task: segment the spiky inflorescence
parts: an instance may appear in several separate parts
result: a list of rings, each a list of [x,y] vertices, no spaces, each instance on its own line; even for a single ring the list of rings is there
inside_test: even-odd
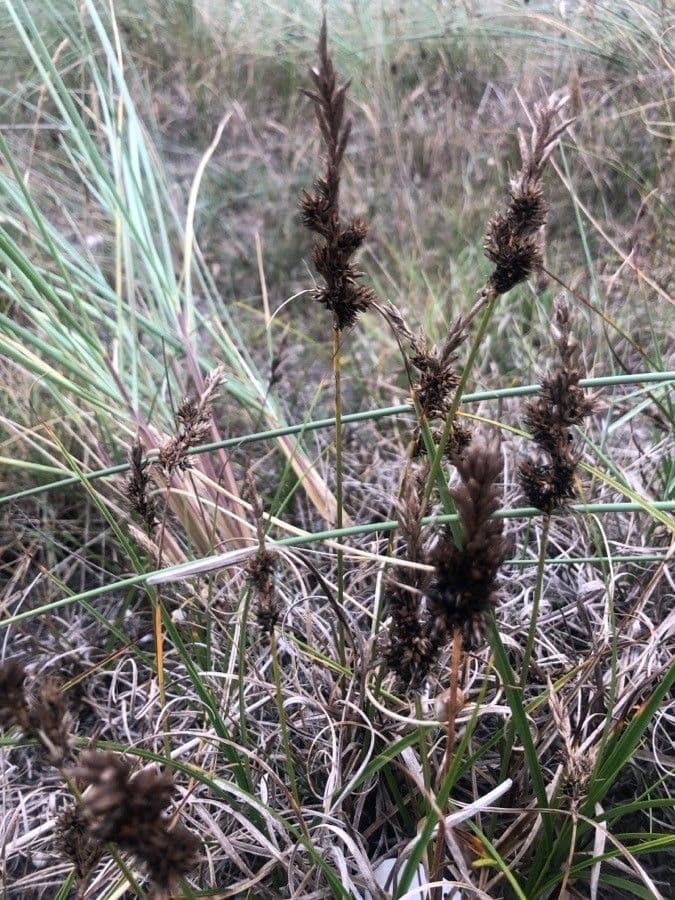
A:
[[[367,225],[357,218],[345,223],[340,218],[340,189],[341,167],[351,128],[351,122],[344,118],[345,97],[348,83],[338,85],[335,69],[327,48],[327,28],[325,18],[321,28],[319,44],[319,67],[310,71],[316,90],[303,92],[315,103],[316,117],[326,149],[325,174],[316,180],[312,192],[303,191],[299,202],[302,222],[306,227],[320,236],[313,249],[313,263],[326,284],[312,291],[314,298],[333,313],[337,329],[342,330],[353,325],[360,313],[368,309],[376,299],[374,293],[360,283],[361,273],[350,261],[354,254],[363,243],[367,234]]]
[[[542,227],[545,223],[548,207],[544,199],[541,178],[545,164],[560,136],[569,125],[572,118],[555,127],[553,119],[567,100],[553,95],[545,102],[534,107],[532,132],[529,145],[520,129],[518,134],[521,157],[521,169],[511,183],[511,199],[505,210],[495,213],[487,224],[484,240],[485,254],[496,265],[488,284],[495,294],[503,294],[538,270],[543,261]]]
[[[154,499],[150,492],[151,479],[149,473],[150,461],[144,458],[143,447],[138,439],[132,445],[129,452],[129,461],[130,469],[129,476],[125,484],[124,491],[132,511],[137,514],[145,526],[147,533],[151,534],[157,525],[156,506]]]
[[[69,730],[71,722],[63,693],[55,680],[50,678],[26,685],[27,674],[23,663],[15,659],[11,659],[0,665],[0,728],[6,729],[15,725],[19,726],[27,737],[37,740],[53,765],[60,766],[70,751],[71,743]]]
[[[484,615],[497,598],[495,583],[496,575],[506,556],[506,542],[503,536],[503,521],[492,517],[499,507],[499,491],[496,483],[502,472],[501,455],[497,446],[474,441],[464,456],[457,460],[457,468],[462,483],[452,491],[462,528],[462,549],[456,546],[450,533],[446,532],[434,546],[429,555],[429,562],[435,566],[435,575],[427,593],[428,608],[434,620],[434,631],[447,635],[455,629],[462,630],[466,640],[472,636],[479,637],[484,627]]]
[[[421,607],[421,601],[428,578],[428,573],[421,569],[401,568],[396,581],[389,582],[385,595],[385,601],[391,614],[392,620],[385,656],[390,669],[395,672],[402,686],[417,688],[427,675],[439,648],[438,642],[433,640]],[[423,514],[421,499],[413,478],[409,477],[406,482],[398,511],[401,532],[406,544],[406,560],[413,562],[425,562],[425,554],[421,534],[421,522]]]
[[[525,423],[532,433],[534,441],[550,457],[550,462],[538,463],[530,459],[524,461],[519,465],[520,482],[529,504],[549,514],[574,497],[574,478],[579,458],[574,450],[572,428],[593,412],[596,406],[596,399],[583,390],[579,383],[582,376],[577,343],[572,335],[569,306],[559,297],[555,304],[556,342],[561,361],[560,367],[542,381],[540,393],[526,404]]]
[[[0,665],[0,728],[5,730],[17,725],[26,731],[30,726],[30,718],[24,688],[26,677],[25,666],[17,659],[9,659]]]
[[[175,414],[175,434],[159,451],[158,462],[168,475],[177,469],[186,470],[190,465],[187,451],[204,441],[211,430],[212,406],[217,390],[224,378],[224,370],[219,365],[208,377],[199,398],[187,398],[182,401]]]
[[[422,340],[408,334],[407,339],[413,351],[410,362],[420,375],[415,388],[415,394],[424,418],[429,422],[438,419],[445,421],[450,411],[455,390],[459,382],[459,377],[456,370],[456,351],[463,342],[466,335],[464,319],[460,317],[450,328],[444,342],[429,349]],[[471,431],[455,419],[446,446],[446,455],[453,459],[462,452],[471,440]],[[422,437],[418,434],[415,447],[415,455],[423,455],[426,449]],[[440,433],[432,433],[436,442],[440,437]]]
[[[87,879],[100,860],[104,850],[103,845],[89,834],[88,825],[79,804],[74,804],[65,808],[57,818],[55,829],[55,842],[59,852],[72,863],[79,879]]]
[[[129,765],[116,754],[88,750],[80,758],[77,765],[67,771],[70,776],[76,778],[83,791],[81,809],[91,837],[100,842],[113,842],[145,864],[157,892],[171,891],[178,880],[195,866],[201,841],[181,823],[174,823],[167,811],[175,790],[174,782],[170,775],[145,769],[132,777]]]
[[[256,619],[263,632],[269,635],[274,629],[278,621],[280,613],[280,608],[274,581],[274,572],[277,555],[261,546],[254,556],[249,561],[247,567],[247,573],[256,604],[255,609]]]

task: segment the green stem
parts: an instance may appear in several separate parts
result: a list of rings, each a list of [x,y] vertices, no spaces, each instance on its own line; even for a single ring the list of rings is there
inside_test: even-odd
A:
[[[465,364],[449,411],[444,426],[442,434],[433,459],[430,472],[425,487],[425,500],[429,499],[434,483],[438,483],[441,493],[446,486],[442,469],[442,461],[453,427],[455,417],[461,403],[465,388],[473,369],[476,358],[480,349],[495,308],[498,295],[491,291],[486,294],[488,301],[472,343],[468,358]]]
[[[246,445],[335,426],[335,417],[329,417],[311,421],[229,438],[189,448],[187,455],[197,455],[217,450]],[[128,471],[128,462],[65,478],[0,497],[0,506],[20,499],[77,484],[83,481],[92,481],[113,476]],[[595,388],[644,383],[667,383],[675,380],[675,371],[665,371],[581,379],[580,387]],[[465,394],[461,399],[462,404],[534,395],[541,390],[540,385],[522,385],[514,387]],[[410,413],[413,409],[409,403],[362,411],[342,416],[342,424],[376,420]],[[3,458],[1,463],[27,469],[31,464],[24,465],[22,461]],[[157,451],[148,453],[148,459],[155,459]]]
[[[543,585],[551,518],[549,513],[543,516],[543,524],[540,545],[532,610],[526,646],[523,658],[520,681],[521,690],[525,688],[529,668],[533,652],[539,611],[543,590]]]
[[[283,701],[283,695],[277,645],[276,633],[272,631],[270,638],[270,645],[272,669],[283,750],[284,754],[284,763],[290,791],[298,807],[300,806],[295,770],[293,760],[288,728]]]

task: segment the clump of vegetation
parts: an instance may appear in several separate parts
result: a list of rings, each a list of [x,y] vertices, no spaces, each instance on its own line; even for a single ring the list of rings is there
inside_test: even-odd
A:
[[[662,63],[670,16],[659,4],[603,3],[531,10],[496,1],[482,8],[386,4],[364,24],[349,4],[336,0],[320,28],[316,67],[302,73],[316,42],[317,18],[278,4],[205,11],[199,4],[130,6],[58,2],[47,10],[8,0],[0,19],[8,43],[0,174],[0,369],[8,398],[0,422],[2,449],[0,744],[3,772],[3,881],[9,896],[184,898],[206,895],[399,900],[420,884],[428,900],[450,890],[496,898],[667,896],[674,815],[668,768],[672,693],[673,381],[664,204],[670,171],[665,134],[671,72]]]

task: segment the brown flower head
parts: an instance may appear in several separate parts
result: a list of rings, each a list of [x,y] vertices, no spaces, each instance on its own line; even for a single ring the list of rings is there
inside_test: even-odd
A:
[[[59,852],[73,864],[78,878],[86,879],[98,863],[103,853],[103,845],[90,835],[87,822],[78,803],[65,808],[57,819],[55,830],[55,839]]]
[[[542,463],[531,459],[523,461],[519,467],[521,486],[530,504],[548,513],[574,497],[574,479],[579,457],[574,449],[572,428],[593,412],[596,406],[596,399],[579,385],[582,375],[577,344],[572,335],[569,307],[560,296],[555,305],[556,342],[561,362],[559,368],[542,379],[540,394],[526,404],[525,422],[536,443],[550,460]]]
[[[145,864],[158,893],[167,891],[195,865],[200,844],[199,839],[180,823],[174,823],[166,811],[176,788],[170,775],[146,769],[132,777],[129,765],[116,754],[88,750],[68,773],[78,780],[84,790],[82,801],[82,813],[88,825],[89,833],[96,840],[105,842],[112,841],[122,849],[130,852]]]
[[[348,83],[338,85],[335,69],[327,47],[327,25],[324,17],[319,38],[319,68],[309,70],[316,89],[303,91],[314,102],[317,121],[326,150],[324,174],[315,181],[312,192],[303,191],[299,201],[301,220],[304,226],[320,237],[313,247],[313,263],[325,283],[313,291],[313,298],[333,313],[336,329],[341,330],[351,327],[360,313],[372,306],[376,299],[374,293],[360,282],[362,274],[350,261],[367,236],[367,225],[356,217],[345,223],[340,214],[340,186],[342,162],[351,131],[351,122],[344,117],[345,100]]]
[[[522,131],[518,133],[521,158],[521,168],[517,176],[512,180],[510,201],[505,210],[496,212],[487,223],[484,241],[485,253],[496,267],[489,279],[489,287],[497,294],[505,293],[539,269],[543,261],[542,227],[545,223],[548,208],[544,198],[541,180],[545,164],[560,136],[570,124],[571,119],[555,127],[554,118],[567,99],[552,95],[547,101],[534,107],[531,138],[529,145]]]
[[[207,378],[201,394],[196,398],[185,398],[179,406],[174,416],[175,424],[175,433],[159,451],[158,462],[167,475],[178,469],[185,470],[191,466],[187,451],[203,442],[210,432],[212,420],[212,405],[218,389],[224,379],[224,370],[219,365]]]
[[[439,649],[439,644],[431,639],[421,602],[428,579],[428,573],[421,569],[401,567],[395,579],[389,581],[385,594],[385,600],[392,618],[385,658],[391,670],[395,672],[401,685],[405,688],[416,688],[426,677]],[[420,492],[414,478],[409,476],[406,481],[401,501],[398,505],[398,516],[401,534],[405,542],[405,558],[412,562],[426,562],[426,557],[421,532],[421,523],[423,512]]]
[[[463,534],[461,549],[456,546],[450,533],[446,531],[431,550],[429,560],[436,570],[431,586],[426,592],[430,612],[434,619],[434,630],[446,635],[455,629],[461,629],[467,639],[472,633],[478,638],[484,626],[484,615],[497,599],[495,583],[496,575],[506,556],[507,545],[503,535],[503,520],[492,518],[500,503],[497,481],[502,471],[501,455],[497,446],[474,441],[464,456],[456,462],[461,484],[451,492],[456,504]]]
[[[25,667],[18,659],[9,659],[0,665],[0,727],[4,730],[8,729],[15,725],[19,725],[24,731],[29,725],[29,717],[24,688],[26,677]]]
[[[150,492],[151,479],[149,473],[150,461],[144,458],[143,447],[138,439],[130,447],[129,456],[130,472],[124,488],[127,499],[132,510],[141,520],[144,524],[147,532],[151,534],[157,526],[156,505],[153,497]]]

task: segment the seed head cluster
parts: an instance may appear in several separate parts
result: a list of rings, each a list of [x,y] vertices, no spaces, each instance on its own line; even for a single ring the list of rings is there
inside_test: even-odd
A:
[[[150,473],[150,461],[144,457],[143,448],[140,440],[136,440],[132,445],[129,452],[129,462],[130,468],[129,475],[124,488],[127,499],[132,510],[142,521],[148,534],[152,533],[157,525],[156,504],[154,498],[150,492],[152,481]]]
[[[60,766],[69,754],[71,747],[70,732],[71,720],[63,693],[55,679],[49,678],[28,683],[25,666],[19,660],[11,659],[0,665],[0,727],[4,730],[16,725],[29,737],[37,740],[52,765]]]
[[[435,568],[435,574],[426,595],[430,613],[434,621],[434,629],[445,636],[458,629],[464,633],[465,640],[480,639],[484,626],[484,615],[497,600],[496,575],[506,556],[507,545],[503,533],[503,520],[492,518],[500,504],[499,491],[497,482],[502,472],[501,453],[496,445],[474,441],[466,453],[456,463],[461,484],[451,491],[462,527],[462,547],[457,547],[450,532],[446,532],[433,547],[429,555],[429,561]]]
[[[188,397],[182,401],[175,413],[175,433],[159,451],[158,463],[167,475],[177,470],[187,470],[190,466],[188,451],[203,442],[210,432],[212,417],[212,407],[217,391],[223,380],[224,370],[219,365],[208,377],[200,395],[195,398]]]
[[[553,373],[542,380],[540,394],[526,404],[525,424],[531,432],[534,440],[548,458],[544,464],[528,458],[519,465],[520,482],[525,495],[530,504],[549,514],[556,508],[562,506],[574,497],[574,479],[579,458],[574,449],[572,428],[593,412],[596,406],[596,399],[579,385],[582,376],[577,342],[572,335],[569,306],[561,297],[556,300],[555,321],[557,332],[556,341],[561,364]]]
[[[344,117],[345,100],[348,83],[338,85],[335,69],[327,47],[327,26],[324,18],[319,39],[319,68],[309,69],[316,89],[303,91],[314,102],[317,121],[326,150],[324,174],[315,181],[312,192],[303,191],[299,202],[302,223],[320,237],[313,247],[313,262],[325,284],[313,291],[314,299],[333,313],[336,327],[340,331],[354,325],[359,314],[372,306],[376,299],[374,293],[360,282],[362,274],[350,261],[367,237],[367,225],[356,217],[345,223],[340,216],[340,192],[341,168],[351,129],[351,122]]]
[[[438,642],[431,639],[429,624],[425,619],[422,608],[422,599],[428,580],[427,572],[421,569],[402,567],[398,572],[396,579],[389,582],[384,598],[392,618],[386,655],[389,668],[396,673],[401,684],[405,686],[417,687],[426,677],[439,649]],[[398,505],[398,516],[401,534],[405,542],[405,557],[409,562],[427,562],[421,528],[423,512],[420,492],[414,478],[410,476],[406,481],[401,500]]]
[[[133,776],[129,764],[114,753],[87,750],[67,773],[76,780],[82,791],[81,816],[86,823],[88,836],[99,842],[113,842],[122,849],[129,852],[145,865],[152,881],[152,890],[156,897],[164,896],[174,888],[178,880],[194,867],[201,842],[192,832],[167,812],[176,786],[170,775],[146,768]]]
[[[533,112],[533,127],[529,145],[521,130],[518,135],[521,158],[521,168],[517,176],[512,180],[510,201],[505,210],[496,212],[489,221],[485,231],[484,252],[495,266],[487,285],[496,295],[505,293],[537,271],[543,263],[542,227],[545,223],[548,210],[541,181],[545,164],[560,136],[570,124],[570,119],[555,127],[553,119],[567,100],[553,95],[546,102],[536,105]]]

